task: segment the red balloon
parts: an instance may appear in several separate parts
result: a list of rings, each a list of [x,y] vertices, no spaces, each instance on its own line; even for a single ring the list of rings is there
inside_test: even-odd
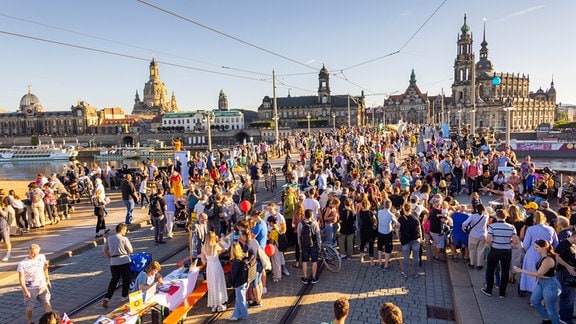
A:
[[[274,254],[275,250],[275,247],[271,244],[267,244],[264,249],[266,254],[266,256],[267,254],[269,258],[270,257]]]
[[[242,212],[247,213],[251,208],[252,207],[250,202],[246,200],[244,200],[240,202],[239,206]]]

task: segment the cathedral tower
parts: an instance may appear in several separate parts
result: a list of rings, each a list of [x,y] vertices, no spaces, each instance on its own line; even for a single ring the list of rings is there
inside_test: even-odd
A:
[[[475,63],[475,56],[472,49],[473,38],[466,20],[466,13],[464,16],[464,22],[460,30],[461,30],[457,43],[457,54],[454,65],[454,82],[452,86],[452,96],[456,104],[469,104],[473,101],[471,100],[472,90],[472,85],[473,71],[473,66]]]
[[[329,72],[323,64],[323,66],[319,73],[319,78],[318,99],[318,103],[323,104],[328,104],[331,102],[331,98],[329,82]]]

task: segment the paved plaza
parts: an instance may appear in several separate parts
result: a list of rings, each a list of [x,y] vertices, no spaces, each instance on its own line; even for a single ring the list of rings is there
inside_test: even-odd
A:
[[[361,263],[357,254],[350,260],[343,260],[342,269],[336,274],[325,269],[320,276],[320,281],[309,289],[300,302],[292,323],[316,323],[332,321],[332,302],[343,295],[350,299],[349,323],[379,323],[378,310],[382,302],[391,301],[403,310],[405,323],[449,323],[456,322],[437,318],[453,312],[458,323],[539,323],[537,313],[527,305],[528,298],[519,298],[515,292],[517,285],[509,285],[508,296],[503,300],[478,293],[483,284],[484,271],[468,270],[464,263],[440,263],[427,260],[428,247],[418,279],[405,279],[400,275],[402,258],[399,245],[396,240],[390,270],[384,271],[368,262]],[[0,323],[25,323],[22,296],[14,270],[18,261],[24,257],[26,248],[33,242],[40,245],[53,266],[51,271],[52,287],[52,302],[54,309],[60,312],[69,312],[87,302],[106,289],[110,276],[107,260],[100,253],[101,240],[94,239],[94,229],[95,217],[91,215],[92,207],[85,203],[79,205],[70,220],[21,237],[13,237],[13,258],[9,263],[0,263]],[[278,283],[268,279],[267,289],[262,308],[250,309],[250,323],[280,323],[291,306],[295,304],[302,286],[300,282],[301,270],[293,267],[294,257],[291,249],[286,257],[291,276],[285,277]],[[135,219],[128,235],[136,252],[147,251],[156,259],[160,259],[186,244],[187,233],[180,229],[168,244],[156,246],[153,242],[153,233],[145,223],[147,219],[146,210],[136,208]],[[125,208],[120,199],[118,190],[108,193],[113,202],[109,208],[110,216],[106,219],[110,229],[124,220]],[[71,317],[75,323],[92,323],[103,311],[99,302]],[[191,311],[184,323],[201,323],[211,315],[204,299]],[[188,255],[186,250],[164,263],[162,273],[167,274],[175,267],[175,263]],[[260,185],[259,201],[279,201],[279,190],[274,195],[265,191]],[[110,307],[118,306],[120,297],[118,291],[111,301]],[[41,315],[42,309],[38,306],[35,311],[35,320]],[[463,196],[457,199],[465,203],[467,198]],[[231,308],[221,318],[230,316]],[[274,167],[278,167],[280,162],[274,160]]]

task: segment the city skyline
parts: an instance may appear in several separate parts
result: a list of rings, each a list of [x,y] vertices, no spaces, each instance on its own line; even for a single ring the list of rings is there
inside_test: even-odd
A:
[[[131,113],[136,91],[141,95],[148,77],[148,64],[153,58],[159,62],[160,77],[170,94],[174,92],[181,111],[216,109],[221,88],[227,94],[230,108],[256,110],[264,96],[272,96],[271,74],[274,69],[277,76],[277,96],[308,96],[317,93],[317,74],[324,63],[329,72],[332,95],[358,95],[364,90],[368,107],[381,105],[388,94],[404,92],[413,68],[419,88],[430,95],[440,95],[442,88],[448,96],[452,80],[457,38],[465,12],[474,40],[474,49],[477,61],[485,18],[489,57],[497,72],[530,75],[530,91],[547,90],[554,79],[559,102],[576,104],[576,93],[570,91],[576,84],[574,69],[569,66],[573,32],[564,25],[576,7],[574,2],[512,1],[416,1],[397,3],[367,1],[360,4],[297,1],[282,5],[262,1],[203,3],[163,3],[159,1],[101,1],[97,3],[62,1],[55,4],[36,0],[26,1],[26,11],[22,2],[8,0],[0,10],[0,36],[6,50],[0,53],[3,75],[0,85],[0,109],[15,112],[29,84],[47,111],[66,110],[80,99],[98,108],[120,107],[127,113]]]

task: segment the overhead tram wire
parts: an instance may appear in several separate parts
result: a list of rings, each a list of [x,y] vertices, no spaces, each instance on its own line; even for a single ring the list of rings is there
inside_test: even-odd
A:
[[[273,55],[297,64],[317,71],[318,68],[296,60],[286,56],[267,49],[263,47],[244,40],[211,27],[176,13],[172,12],[168,10],[143,0],[136,0],[136,1],[155,9],[183,20],[223,36],[234,40],[241,43],[265,52],[269,54]],[[365,90],[366,88],[359,85],[345,78],[334,75],[336,77],[342,79],[359,88]]]
[[[147,2],[143,0],[136,0],[136,1],[153,8],[198,26],[211,31],[218,34],[249,46],[260,50],[270,54],[284,59],[302,66],[315,70],[317,70],[317,68],[309,65],[275,52],[267,49],[260,46],[244,40],[211,27],[196,21],[173,12],[153,4]]]
[[[271,76],[269,74],[230,67],[203,61],[166,52],[148,48],[143,47],[98,36],[73,30],[52,25],[29,20],[22,18],[4,14],[0,12],[0,16],[24,22],[49,28],[66,32],[73,34],[108,42],[128,47],[151,52],[195,62],[212,66],[220,68],[225,69],[233,70],[246,73],[264,76]]]
[[[372,59],[356,64],[350,66],[337,71],[341,71],[347,70],[377,61],[390,56],[395,55],[401,52],[415,37],[424,27],[436,14],[444,5],[448,0],[444,0],[420,26],[408,39],[399,49],[395,51],[385,55]]]
[[[100,53],[116,56],[137,60],[149,62],[149,58],[144,58],[132,55],[120,53],[79,45],[68,43],[37,37],[21,34],[0,30],[0,34],[3,34],[43,42],[64,46]],[[199,68],[188,66],[181,64],[172,63],[163,61],[158,61],[156,62],[171,66],[178,67],[196,71],[227,76],[232,77],[256,81],[267,82],[271,82],[267,80],[260,78],[256,78],[227,73],[215,71]]]

